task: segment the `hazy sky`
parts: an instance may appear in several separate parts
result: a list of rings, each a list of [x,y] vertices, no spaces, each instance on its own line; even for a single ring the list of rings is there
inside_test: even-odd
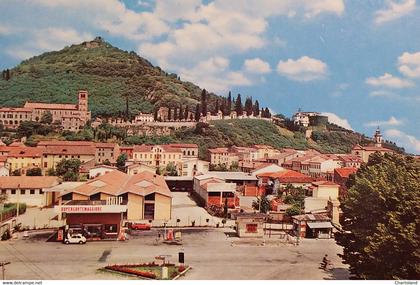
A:
[[[381,126],[385,138],[395,141],[411,152],[420,153],[420,16],[418,4],[415,0],[388,1],[370,0],[217,0],[211,1],[189,0],[137,0],[133,1],[101,0],[0,0],[0,69],[12,67],[22,60],[45,51],[55,50],[99,36],[121,49],[132,50],[168,71],[178,73],[183,80],[189,80],[208,90],[225,96],[230,91],[258,99],[262,105],[267,105],[274,111],[290,116],[298,109],[328,113],[330,120],[371,136],[377,126]]]

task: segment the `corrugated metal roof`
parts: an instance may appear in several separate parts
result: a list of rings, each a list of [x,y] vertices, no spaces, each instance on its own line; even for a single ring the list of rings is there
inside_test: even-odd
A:
[[[333,228],[332,224],[330,223],[332,222],[307,222],[308,227],[313,228],[311,229],[326,228]]]

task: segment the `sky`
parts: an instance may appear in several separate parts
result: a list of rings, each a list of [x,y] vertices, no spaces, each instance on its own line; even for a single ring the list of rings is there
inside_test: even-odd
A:
[[[385,139],[395,141],[409,152],[420,154],[420,10],[417,0],[211,0],[30,0],[0,0],[0,69],[11,68],[22,60],[46,51],[56,50],[100,36],[113,45],[125,50],[134,51],[169,72],[177,73],[183,80],[191,81],[208,90],[226,96],[230,89],[234,95],[250,96],[277,113],[291,117],[297,110],[322,112],[329,116],[330,121],[371,136],[379,125]]]

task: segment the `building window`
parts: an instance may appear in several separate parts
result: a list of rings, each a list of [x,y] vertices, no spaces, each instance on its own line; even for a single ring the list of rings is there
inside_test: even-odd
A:
[[[39,194],[43,194],[45,192],[41,189],[39,189]]]
[[[26,193],[25,189],[21,189],[20,192],[21,195],[25,195],[25,191]]]
[[[35,194],[35,190],[33,189],[31,189],[30,192],[31,195]]]
[[[1,192],[1,194],[5,195],[7,190],[6,189],[2,189]]]
[[[151,193],[151,194],[145,196],[145,200],[148,201],[154,201],[155,199],[155,193]]]
[[[11,195],[15,195],[16,193],[16,189],[12,189],[11,191]]]
[[[246,224],[246,232],[249,233],[256,233],[257,231],[257,224]]]
[[[104,232],[107,233],[117,233],[117,225],[115,224],[105,224],[104,227]]]

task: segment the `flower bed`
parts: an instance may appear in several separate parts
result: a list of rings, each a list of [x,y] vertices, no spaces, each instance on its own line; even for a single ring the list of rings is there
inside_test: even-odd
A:
[[[128,274],[143,278],[152,279],[162,279],[161,273],[163,265],[159,265],[153,262],[152,263],[134,264],[115,265],[111,265],[104,267],[105,270]],[[173,279],[179,275],[187,269],[187,267],[182,265],[177,267],[175,264],[165,264],[164,266],[168,268],[168,273],[169,279]]]
[[[134,269],[124,266],[114,265],[112,266],[106,266],[105,269],[131,274],[142,277],[144,277],[152,279],[156,279],[156,274],[155,274],[151,272],[138,270],[139,269]]]

